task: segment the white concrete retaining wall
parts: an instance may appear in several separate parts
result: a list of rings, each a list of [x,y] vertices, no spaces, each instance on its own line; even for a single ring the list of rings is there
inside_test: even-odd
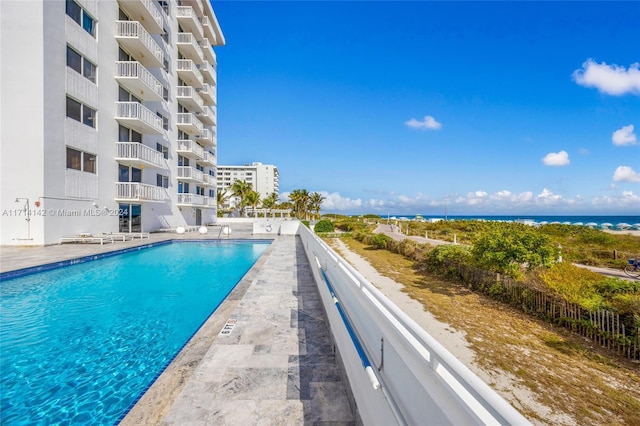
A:
[[[332,332],[343,362],[360,417],[365,425],[390,425],[394,424],[425,425],[530,425],[525,418],[363,277],[306,227],[300,226],[298,231],[306,252],[325,307]],[[361,355],[357,349],[357,341],[362,346]],[[365,369],[368,360],[372,368]]]

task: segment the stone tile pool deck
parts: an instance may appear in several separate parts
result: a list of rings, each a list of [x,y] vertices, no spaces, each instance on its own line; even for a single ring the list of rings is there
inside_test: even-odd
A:
[[[157,424],[170,425],[330,425],[355,425],[348,386],[343,379],[333,349],[326,318],[307,258],[299,238],[294,236],[276,236],[270,246],[217,310],[207,321],[122,421],[123,425]],[[32,248],[0,247],[0,270],[4,271],[38,265],[172,239],[216,239],[217,233],[211,232],[204,236],[194,232],[179,236],[175,234],[151,234],[151,238],[110,244],[70,244]],[[232,238],[255,238],[249,229],[233,228]]]

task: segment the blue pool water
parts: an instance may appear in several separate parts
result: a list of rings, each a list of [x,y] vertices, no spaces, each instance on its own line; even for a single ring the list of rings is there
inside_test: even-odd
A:
[[[221,244],[202,242],[174,242],[119,255],[2,281],[0,304],[1,395],[0,416],[2,424],[114,424],[123,416],[225,298],[268,246],[263,242],[245,242],[234,244]]]

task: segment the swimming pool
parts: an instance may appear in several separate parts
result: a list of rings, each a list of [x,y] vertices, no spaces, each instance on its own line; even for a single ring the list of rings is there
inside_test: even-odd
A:
[[[65,423],[84,424],[113,424],[120,420],[211,314],[217,308],[264,251],[270,241],[258,242],[219,243],[209,242],[175,242],[20,277],[2,280],[0,289],[1,411],[3,424]]]

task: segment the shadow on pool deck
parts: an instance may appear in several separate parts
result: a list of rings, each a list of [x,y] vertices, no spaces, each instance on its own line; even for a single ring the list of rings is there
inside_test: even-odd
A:
[[[307,425],[356,425],[350,399],[350,391],[342,378],[333,348],[323,307],[300,238],[292,236],[278,236],[242,280],[141,398],[122,421],[123,425],[157,424],[228,425],[268,424]],[[150,240],[104,245],[80,244],[31,248],[1,247],[2,271],[46,263],[170,239],[193,238],[211,239],[216,236],[153,234]],[[253,238],[247,229],[234,230],[234,238]],[[227,335],[220,333],[229,319],[236,323]]]

